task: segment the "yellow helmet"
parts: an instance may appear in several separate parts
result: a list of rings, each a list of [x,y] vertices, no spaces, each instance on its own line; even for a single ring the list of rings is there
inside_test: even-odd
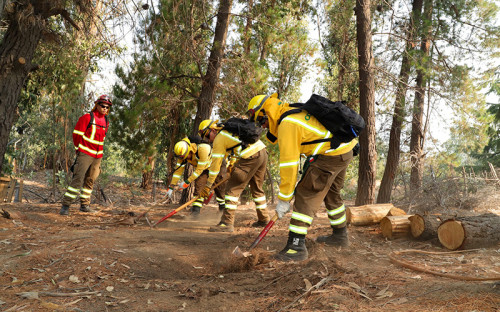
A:
[[[218,120],[212,121],[214,120],[206,119],[208,120],[204,120],[200,123],[198,133],[199,131],[200,136],[205,137],[208,135],[210,129],[219,129],[221,128],[217,126]]]
[[[191,150],[192,149],[190,140],[187,137],[183,139],[175,144],[174,148],[174,152],[175,156],[180,158],[183,160],[186,158]]]
[[[256,121],[260,113],[263,108],[264,104],[268,98],[277,98],[279,94],[275,93],[271,94],[273,95],[258,95],[253,97],[250,101],[248,105],[247,115],[251,120]]]

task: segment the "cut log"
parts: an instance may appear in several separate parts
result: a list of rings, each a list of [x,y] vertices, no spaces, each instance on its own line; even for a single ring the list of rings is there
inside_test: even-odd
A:
[[[410,222],[409,218],[412,215],[405,215],[403,216],[388,216],[383,218],[380,222],[380,226],[382,234],[385,237],[391,239],[408,236],[410,232]]]
[[[423,215],[416,214],[410,217],[409,216],[411,235],[415,238],[423,239],[425,240],[435,238],[437,238],[437,230],[442,221],[438,216],[434,215],[427,215],[423,216]]]
[[[379,223],[382,219],[388,215],[402,215],[406,214],[404,211],[398,208],[394,207],[390,202],[386,204],[376,204],[360,206],[350,207],[346,208],[346,217],[349,224],[358,226],[363,225],[368,225],[375,224]]]
[[[493,246],[497,246],[500,242],[500,216],[492,213],[491,213],[474,216],[457,217],[445,221],[439,226],[437,231],[439,242],[446,248],[450,250],[463,249],[480,248]]]

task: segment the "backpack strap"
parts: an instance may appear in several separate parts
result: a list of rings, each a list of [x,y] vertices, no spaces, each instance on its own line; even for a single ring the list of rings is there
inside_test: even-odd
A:
[[[301,143],[301,145],[308,145],[325,142],[330,142],[330,145],[332,149],[335,149],[339,147],[341,143],[341,141],[336,137],[331,137],[333,138],[319,139],[315,140]]]
[[[282,114],[278,120],[278,126],[282,121],[283,119],[292,114],[294,114],[302,112],[302,108],[297,108],[289,110]],[[304,105],[301,103],[296,103],[296,104],[292,104],[289,106],[294,107],[300,107],[298,106],[291,106],[293,105],[297,105],[297,104]]]
[[[92,112],[90,112],[90,120],[87,126],[86,130],[88,130],[90,128],[94,121],[94,113]]]
[[[231,154],[234,155],[234,149],[240,146],[242,146],[242,143],[239,143],[237,144],[232,147],[226,149],[226,151],[231,151]]]
[[[88,130],[94,122],[94,112],[90,112],[90,120],[87,126],[86,130]],[[106,122],[105,130],[106,128],[105,132],[107,135],[107,131],[109,126],[108,116],[106,114],[105,117],[105,124]],[[97,125],[96,126],[103,128],[103,126]]]

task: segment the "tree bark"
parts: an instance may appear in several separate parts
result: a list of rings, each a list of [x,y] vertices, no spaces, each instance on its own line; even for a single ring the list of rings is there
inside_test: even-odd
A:
[[[499,245],[500,241],[500,220],[500,216],[492,213],[482,215],[472,216],[457,217],[445,221],[438,227],[437,231],[439,242],[449,250],[479,248]]]
[[[410,222],[409,218],[412,215],[404,215],[402,216],[392,216],[384,217],[380,222],[380,226],[382,234],[385,237],[391,239],[408,236],[410,232]]]
[[[147,164],[146,168],[148,168],[149,169],[143,171],[141,184],[141,188],[146,189],[150,189],[148,188],[152,185],[153,179],[153,175],[155,167],[155,163],[156,155],[155,156],[151,156],[147,158]]]
[[[219,80],[220,69],[222,64],[226,42],[230,16],[230,12],[232,5],[232,0],[221,0],[220,3],[217,18],[214,39],[210,55],[208,61],[207,71],[202,80],[202,87],[200,96],[198,99],[197,108],[197,112],[194,123],[193,135],[197,134],[199,124],[204,120],[210,117],[214,104],[216,87]]]
[[[388,203],[390,200],[395,177],[398,168],[400,155],[400,145],[402,126],[404,120],[406,116],[405,112],[406,102],[406,94],[408,87],[409,76],[412,65],[410,58],[410,54],[414,49],[414,42],[416,25],[420,22],[420,18],[423,0],[413,0],[412,11],[409,23],[405,49],[402,56],[402,62],[399,77],[397,84],[393,118],[390,133],[389,146],[385,169],[378,193],[377,203]]]
[[[346,213],[347,223],[358,226],[369,225],[378,223],[385,217],[389,215],[402,215],[407,214],[402,210],[395,207],[390,203],[385,204],[377,204],[360,206],[350,207],[346,208]]]
[[[250,54],[250,41],[252,26],[252,18],[253,0],[248,0],[247,6],[248,10],[247,11],[247,15],[244,33],[244,54],[247,56],[251,55]]]
[[[422,184],[423,172],[423,148],[425,136],[423,129],[423,117],[425,93],[425,87],[427,83],[429,64],[428,57],[430,48],[431,24],[432,18],[433,0],[424,0],[424,11],[422,21],[422,31],[421,33],[422,39],[419,56],[419,68],[417,72],[415,97],[412,115],[412,124],[410,144],[411,165],[410,186],[410,193],[414,195],[419,191]]]
[[[33,66],[31,62],[37,46],[42,34],[42,27],[40,22],[27,23],[24,25],[20,25],[17,19],[12,19],[7,30],[0,46],[0,174],[2,171],[2,166],[6,150],[10,132],[15,119],[19,96],[30,71]],[[35,13],[35,19],[38,14]]]
[[[374,203],[375,199],[375,195],[376,163],[377,155],[375,147],[375,124],[374,101],[374,82],[373,71],[374,61],[372,51],[372,46],[370,0],[356,0],[356,18],[359,74],[360,110],[360,114],[364,119],[366,123],[366,127],[360,136],[359,141],[361,146],[359,163],[358,186],[355,204],[357,206]]]
[[[432,215],[421,215],[417,214],[410,217],[410,225],[411,233],[414,238],[418,238],[424,240],[432,239],[437,237],[437,230],[442,221],[438,216]]]

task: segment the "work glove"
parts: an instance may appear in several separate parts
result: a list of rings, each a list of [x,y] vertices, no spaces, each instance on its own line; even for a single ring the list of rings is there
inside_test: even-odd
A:
[[[180,190],[183,190],[187,188],[189,185],[190,184],[186,181],[184,181],[181,183],[180,184],[178,189]]]
[[[228,174],[232,173],[232,172],[234,168],[233,164],[229,164],[231,165],[228,165],[227,169],[227,173],[230,173]]]
[[[280,219],[286,215],[291,209],[291,205],[289,201],[286,201],[278,200],[278,203],[275,209],[276,213],[277,214],[279,219]]]
[[[168,187],[168,189],[166,194],[171,200],[173,193],[173,189],[172,187]]]
[[[211,188],[211,186],[207,185],[201,190],[201,191],[199,196],[203,198],[207,198],[209,196]]]

